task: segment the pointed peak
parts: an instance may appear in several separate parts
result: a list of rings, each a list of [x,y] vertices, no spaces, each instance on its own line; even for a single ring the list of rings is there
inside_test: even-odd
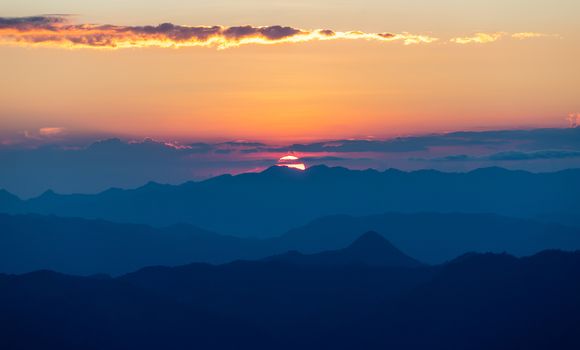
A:
[[[51,189],[49,189],[47,190],[41,194],[38,198],[45,198],[54,197],[58,195]]]
[[[141,187],[144,188],[155,188],[162,187],[163,185],[157,182],[153,181],[150,181]]]
[[[276,165],[273,165],[263,170],[262,173],[267,173],[279,171],[282,171],[283,167],[280,167]]]
[[[19,197],[4,189],[0,189],[0,198],[4,199],[17,200],[19,201],[20,199]]]
[[[524,172],[523,171],[513,170],[509,170],[505,168],[497,166],[492,166],[490,167],[478,168],[473,170],[468,173],[472,174],[491,175],[511,174]]]
[[[384,245],[386,244],[390,246],[390,242],[384,237],[380,234],[374,231],[368,231],[360,236],[354,241],[350,245],[349,247],[362,246],[369,247],[367,246],[373,247],[378,244],[380,245]]]
[[[290,252],[265,259],[265,261],[276,261],[297,264],[328,265],[354,265],[387,266],[391,267],[400,266],[413,267],[422,265],[421,263],[403,253],[377,232],[371,231],[363,234],[350,245],[344,249],[328,251],[307,255],[297,252]]]

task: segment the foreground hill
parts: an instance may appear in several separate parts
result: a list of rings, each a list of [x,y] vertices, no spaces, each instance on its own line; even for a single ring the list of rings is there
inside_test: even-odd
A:
[[[580,252],[566,253],[555,251],[545,251],[533,256],[518,259],[508,255],[484,254],[469,254],[454,260],[434,275],[433,279],[396,299],[387,301],[363,321],[349,324],[340,331],[331,333],[334,340],[344,349],[356,347],[368,349],[524,349],[572,349],[580,347]]]
[[[359,265],[297,264],[271,261],[239,262],[218,266],[194,264],[177,267],[150,267],[115,279],[72,277],[49,272],[39,272],[18,276],[0,275],[0,325],[3,331],[0,348],[119,349],[127,348],[152,349],[210,348],[215,349],[319,349],[323,348],[344,349],[426,349],[577,349],[580,344],[580,253],[546,251],[527,258],[490,254],[467,254],[443,266],[383,267]]]
[[[8,213],[34,213],[102,219],[120,222],[142,223],[157,226],[163,226],[179,223],[189,223],[215,231],[240,236],[266,237],[279,235],[297,225],[323,216],[336,214],[367,215],[391,211],[400,212],[486,212],[519,217],[538,218],[580,226],[580,170],[568,170],[559,172],[538,174],[494,168],[481,169],[466,173],[445,173],[434,171],[403,172],[395,170],[381,172],[373,170],[359,171],[315,165],[303,172],[283,167],[273,167],[261,173],[249,173],[236,176],[224,175],[200,182],[189,182],[179,186],[163,185],[152,183],[134,190],[113,189],[94,195],[60,195],[50,191],[38,197],[25,201],[18,200],[6,193],[0,194],[0,211]]]
[[[189,225],[174,225],[160,229],[138,224],[122,224],[96,220],[34,215],[0,215],[0,272],[21,273],[44,269],[49,269],[65,273],[88,275],[97,273],[122,274],[147,266],[156,265],[176,266],[193,262],[224,263],[239,259],[258,259],[291,251],[309,254],[345,248],[363,232],[377,231],[405,253],[425,263],[436,264],[444,262],[468,251],[485,252],[506,252],[519,256],[530,255],[545,249],[560,249],[569,250],[580,249],[580,230],[553,224],[548,224],[487,214],[442,214],[428,213],[406,214],[388,213],[364,217],[332,216],[319,219],[276,238],[264,239],[247,239],[221,235]]]

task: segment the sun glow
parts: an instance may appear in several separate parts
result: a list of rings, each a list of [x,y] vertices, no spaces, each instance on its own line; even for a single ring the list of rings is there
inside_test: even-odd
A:
[[[286,155],[288,156],[284,156],[279,159],[276,165],[279,166],[286,167],[294,169],[302,170],[302,171],[306,169],[306,167],[304,163],[300,163],[298,157],[291,155]]]
[[[304,170],[306,169],[305,164],[301,163],[297,164],[278,164],[278,166],[282,166],[286,167],[300,170]]]

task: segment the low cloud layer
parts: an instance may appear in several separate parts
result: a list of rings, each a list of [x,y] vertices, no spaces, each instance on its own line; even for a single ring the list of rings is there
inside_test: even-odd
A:
[[[562,147],[567,148],[572,147],[580,150],[580,128],[575,128],[563,129],[500,130],[496,131],[466,131],[416,136],[408,136],[382,140],[378,139],[360,140],[338,140],[300,144],[296,144],[280,147],[263,146],[247,148],[244,153],[279,152],[289,151],[310,153],[315,152],[338,153],[400,153],[427,152],[437,148],[451,148],[456,147],[467,148],[491,148],[514,147],[525,151],[552,148],[556,149]]]
[[[538,151],[529,152],[515,151],[505,151],[483,156],[474,156],[465,154],[451,155],[443,157],[427,159],[419,158],[413,159],[419,161],[453,162],[464,162],[468,161],[487,162],[523,161],[544,160],[554,160],[576,158],[580,158],[580,151],[570,150],[542,150]]]
[[[73,24],[68,16],[36,16],[17,18],[0,18],[0,42],[24,45],[35,45],[74,48],[120,48],[143,47],[180,47],[199,46],[225,48],[248,44],[267,44],[321,40],[369,40],[387,42],[401,42],[406,45],[433,42],[439,39],[430,36],[405,33],[369,33],[358,31],[339,32],[327,29],[308,30],[276,25],[267,27],[243,26],[226,27],[222,26],[185,26],[166,23],[154,26],[129,26],[86,24]]]
[[[308,167],[319,164],[360,169],[373,168],[381,170],[395,168],[403,170],[436,169],[446,171],[467,171],[480,167],[495,166],[534,171],[551,171],[569,168],[580,168],[580,128],[482,131],[470,131],[403,137],[384,140],[341,140],[276,146],[254,141],[206,142],[173,142],[149,139],[134,141],[110,138],[95,142],[94,136],[78,136],[71,129],[61,133],[57,127],[46,127],[19,139],[9,139],[7,134],[0,132],[0,187],[24,197],[35,196],[49,189],[64,193],[78,192],[82,193],[102,191],[111,187],[134,188],[151,181],[176,184],[223,174],[260,171],[277,163],[280,157],[291,155],[298,157]]]

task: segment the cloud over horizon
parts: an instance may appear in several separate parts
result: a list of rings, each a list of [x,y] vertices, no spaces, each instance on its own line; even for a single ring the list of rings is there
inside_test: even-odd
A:
[[[202,179],[227,173],[256,172],[276,164],[280,157],[291,154],[296,156],[309,167],[320,164],[359,169],[379,169],[396,168],[402,170],[435,169],[445,171],[465,171],[484,166],[498,166],[531,171],[549,171],[580,167],[580,127],[575,128],[480,131],[469,131],[402,137],[390,139],[340,140],[288,145],[273,145],[252,141],[207,142],[201,141],[180,142],[154,139],[126,140],[119,138],[107,138],[97,141],[90,135],[81,138],[70,132],[59,134],[59,138],[23,139],[24,143],[6,143],[0,134],[0,163],[4,166],[0,175],[0,187],[24,197],[37,195],[48,189],[63,193],[82,193],[102,191],[112,187],[133,188],[151,181],[175,184]]]
[[[541,150],[530,152],[514,151],[510,151],[500,152],[483,156],[475,156],[464,154],[450,155],[437,158],[414,158],[411,160],[420,161],[449,162],[466,162],[470,161],[489,162],[520,161],[543,160],[551,160],[575,158],[580,158],[580,151],[572,150]]]

